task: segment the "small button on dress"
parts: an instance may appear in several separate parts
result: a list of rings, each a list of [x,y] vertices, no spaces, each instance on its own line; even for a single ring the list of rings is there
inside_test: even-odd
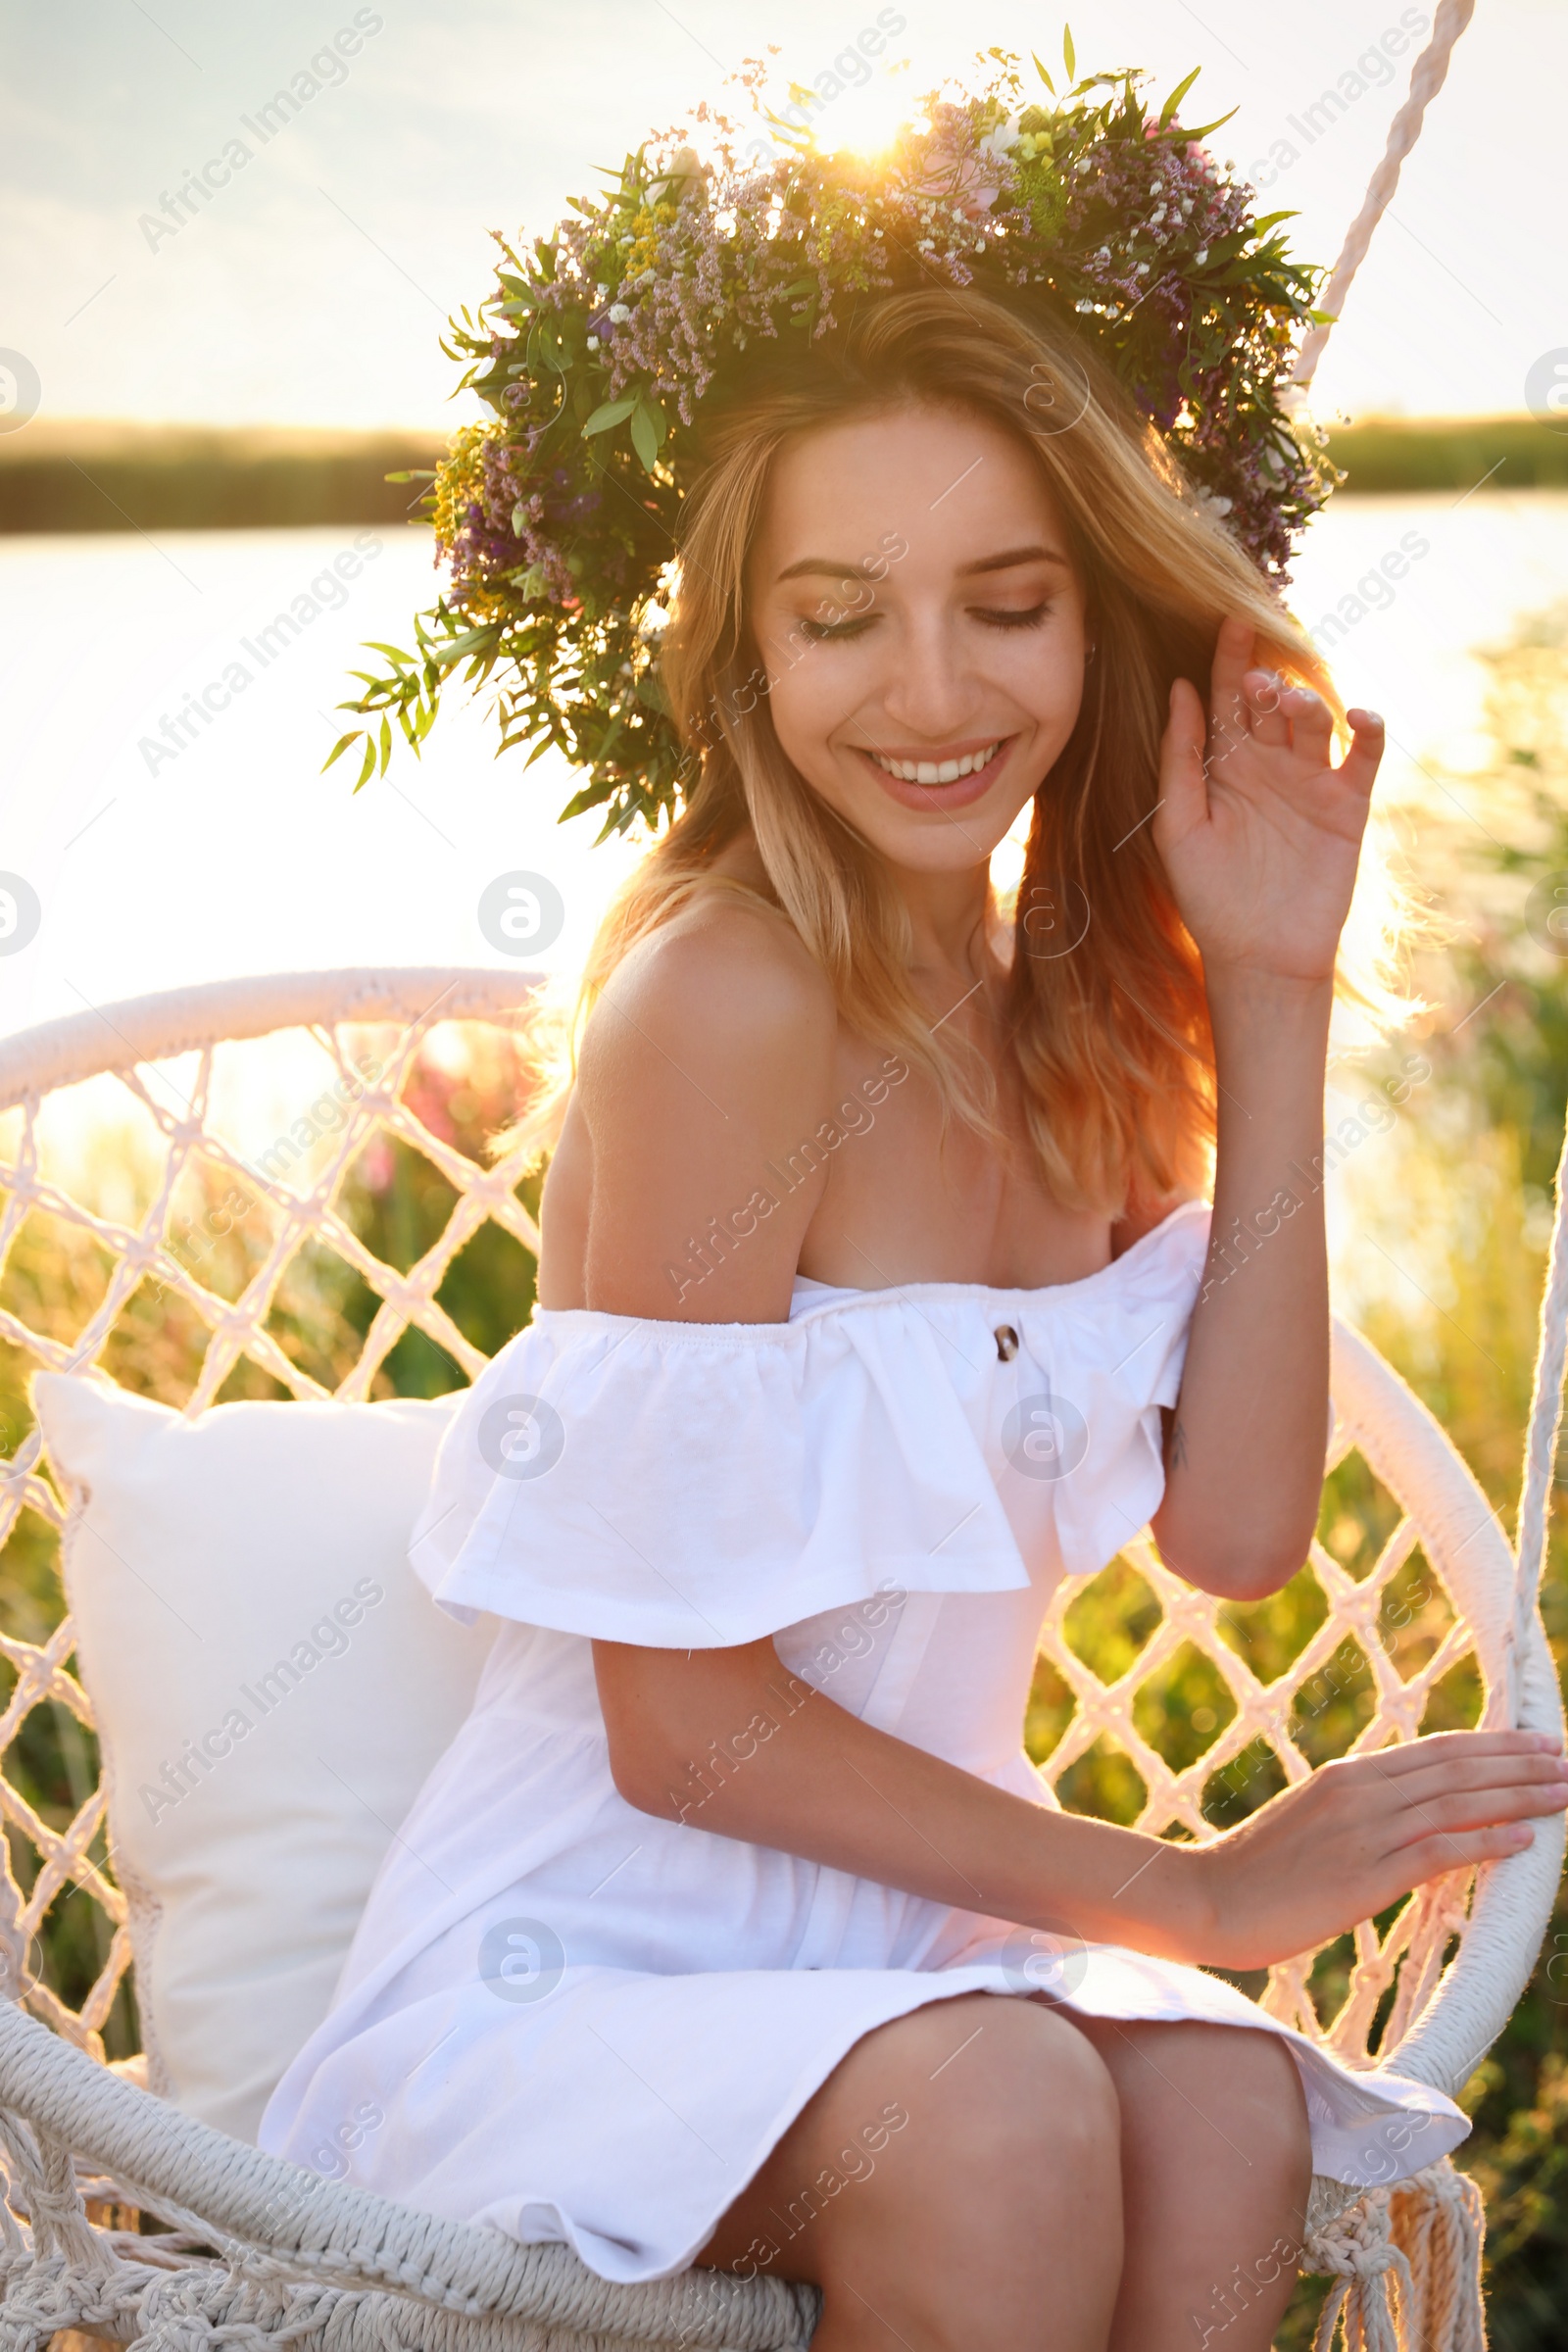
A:
[[[467,1621],[488,1611],[500,1624],[471,1712],[390,1843],[328,2014],[293,2061],[262,2118],[261,2146],[309,2166],[324,2147],[340,2169],[340,2122],[372,2100],[385,2120],[352,2156],[351,2180],[440,2218],[487,2224],[524,2242],[565,2241],[606,2279],[644,2280],[681,2271],[846,2051],[888,2019],[963,1993],[1025,1994],[1014,1926],[710,1831],[707,1803],[813,1689],[868,1723],[1039,1805],[1055,1802],[1021,1742],[1041,1622],[1061,1579],[1094,1575],[1147,1520],[1163,1494],[1160,1408],[1174,1403],[1207,1243],[1207,1209],[1187,1204],[1096,1275],[1034,1292],[937,1283],[861,1294],[799,1280],[787,1323],[713,1326],[543,1309],[482,1371],[448,1425],[409,1553],[438,1606]],[[1302,2076],[1316,2170],[1353,2184],[1386,2183],[1435,2160],[1469,2130],[1457,2106],[1415,2082],[1357,2075],[1215,1976],[1131,1950],[1096,1945],[1056,1996],[1089,2016],[1209,2021],[1279,2034]],[[771,1707],[693,1765],[662,1818],[634,1810],[614,1788],[593,1669],[593,1639],[691,1651],[766,1638],[785,1666]],[[1043,1399],[1076,1442],[1045,1477],[1007,1424]],[[550,1438],[526,1455],[502,1451],[495,1431],[520,1395]]]

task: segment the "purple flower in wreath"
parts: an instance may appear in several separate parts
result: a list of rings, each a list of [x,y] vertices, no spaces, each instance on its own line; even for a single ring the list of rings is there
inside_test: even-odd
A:
[[[578,486],[564,466],[557,466],[540,491],[541,516],[546,523],[557,528],[583,522],[603,506],[604,493],[599,488]]]

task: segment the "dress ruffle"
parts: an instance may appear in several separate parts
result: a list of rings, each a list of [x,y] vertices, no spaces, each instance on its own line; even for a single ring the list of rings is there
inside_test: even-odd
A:
[[[1206,1239],[1207,1210],[1183,1207],[1101,1273],[1042,1292],[939,1284],[861,1293],[803,1286],[788,1323],[694,1325],[546,1308],[488,1364],[444,1434],[428,1503],[414,1531],[410,1556],[441,1607],[467,1622],[480,1610],[563,1632],[657,1646],[714,1647],[745,1643],[824,1609],[888,1592],[1000,1592],[1027,1588],[1026,1547],[1044,1540],[1069,1574],[1093,1574],[1142,1526],[1162,1493],[1160,1407],[1174,1402]]]

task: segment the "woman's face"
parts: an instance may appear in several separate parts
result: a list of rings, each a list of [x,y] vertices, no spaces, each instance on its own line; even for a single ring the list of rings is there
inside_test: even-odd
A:
[[[943,409],[912,406],[809,430],[780,452],[747,572],[752,631],[767,672],[771,717],[783,751],[808,784],[894,864],[935,873],[986,861],[1067,744],[1080,709],[1086,649],[1083,595],[1047,486],[1025,448],[991,421]]]

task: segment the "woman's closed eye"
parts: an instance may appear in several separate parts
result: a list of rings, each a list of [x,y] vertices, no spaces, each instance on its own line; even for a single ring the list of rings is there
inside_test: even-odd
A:
[[[1005,609],[970,608],[972,616],[988,626],[1005,629],[1030,628],[1040,626],[1051,610],[1054,600],[1047,598],[1026,609]]]
[[[1021,609],[969,608],[970,616],[986,626],[1001,629],[1018,629],[1039,627],[1053,609],[1054,599],[1046,598],[1029,607]],[[875,615],[867,613],[831,621],[804,617],[798,624],[802,634],[814,643],[837,642],[858,636],[870,625]]]
[[[801,633],[813,643],[831,642],[858,636],[871,623],[873,615],[865,614],[827,623],[808,616],[798,623]]]

